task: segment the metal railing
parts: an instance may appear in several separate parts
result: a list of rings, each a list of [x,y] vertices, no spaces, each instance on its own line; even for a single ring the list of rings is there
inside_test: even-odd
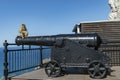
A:
[[[101,45],[101,49],[100,47],[99,50],[106,54],[106,55],[110,57],[111,60],[110,63],[112,66],[120,66],[120,44],[118,43],[114,44],[116,43],[111,43],[107,44]]]
[[[42,67],[43,63],[43,50],[46,49],[51,49],[49,48],[44,48],[41,46],[40,46],[36,48],[33,47],[32,49],[31,46],[30,46],[26,48],[23,46],[21,48],[17,49],[9,49],[9,46],[14,46],[17,44],[11,44],[6,42],[8,41],[5,41],[4,44],[4,74],[5,80],[9,79],[11,78],[10,74],[17,72],[24,71],[22,70],[27,70],[32,68],[39,67],[39,66]]]

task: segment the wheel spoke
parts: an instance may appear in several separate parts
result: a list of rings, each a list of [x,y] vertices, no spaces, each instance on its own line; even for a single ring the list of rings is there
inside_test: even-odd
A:
[[[51,70],[51,67],[47,66],[49,67],[46,67],[47,70]]]
[[[95,70],[92,75],[92,77],[95,77],[96,73]]]
[[[49,67],[53,67],[53,64],[51,63],[48,64]]]
[[[60,70],[60,67],[55,67],[54,69],[56,70]]]
[[[94,67],[97,65],[93,64],[93,68]]]
[[[50,74],[50,76],[53,75],[53,71],[51,69]]]
[[[46,72],[48,76],[51,76],[51,70],[47,70],[46,68]]]
[[[102,76],[102,73],[100,72],[98,72],[99,76]]]
[[[95,66],[100,67],[101,64],[99,63]]]
[[[57,63],[55,63],[54,62],[53,67],[56,67],[57,65]]]
[[[101,71],[105,71],[107,69],[103,67],[100,67],[99,70]]]
[[[54,67],[51,71],[51,74],[54,75],[55,71]]]
[[[88,70],[90,71],[94,71],[94,68],[89,68]]]

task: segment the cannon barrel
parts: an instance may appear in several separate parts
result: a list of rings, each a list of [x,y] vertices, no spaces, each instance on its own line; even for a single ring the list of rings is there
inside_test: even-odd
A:
[[[58,35],[46,36],[34,36],[28,37],[24,39],[23,39],[20,37],[16,37],[16,44],[19,45],[37,45],[48,46],[52,46],[57,45],[57,43],[61,42],[66,39],[71,40],[78,43],[79,44],[84,44],[88,46],[91,46],[96,47],[97,46],[98,47],[101,41],[99,36],[95,33],[93,34],[62,34]],[[60,45],[59,43],[58,45]]]

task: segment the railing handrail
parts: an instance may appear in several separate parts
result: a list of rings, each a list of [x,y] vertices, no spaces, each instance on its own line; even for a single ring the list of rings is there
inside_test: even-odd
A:
[[[4,77],[5,77],[5,80],[7,80],[9,77],[8,76],[10,74],[15,72],[17,72],[22,70],[26,70],[26,69],[34,68],[38,66],[42,66],[43,65],[43,60],[42,60],[43,58],[42,58],[42,51],[43,49],[51,49],[46,47],[39,46],[39,47],[33,47],[31,48],[31,45],[25,45],[25,46],[29,46],[29,47],[26,47],[24,48],[24,45],[20,45],[21,48],[20,49],[9,49],[8,46],[13,46],[16,45],[15,43],[8,43],[6,39],[3,45],[4,45]],[[22,65],[24,63],[20,62],[21,61],[21,58],[23,53],[21,51],[26,52],[23,54],[28,55],[29,52],[29,55],[30,55],[30,51],[31,51],[31,56],[33,56],[33,55],[36,56],[37,55],[38,56],[39,55],[40,58],[39,58],[40,61],[38,61],[39,62],[39,64],[38,63],[36,65],[33,65],[31,66],[30,65],[28,66],[28,64],[25,64],[25,66],[27,68],[19,67],[20,69],[18,69],[16,70],[16,65],[19,65],[19,64]],[[15,70],[13,68],[12,71],[9,71],[8,65],[10,68],[11,66],[8,60],[9,60],[9,54],[10,54],[10,59],[12,55],[13,58],[11,59],[13,62],[10,63],[13,65],[13,63],[14,63],[15,65],[14,65],[15,66]],[[36,52],[36,53],[33,54],[33,51],[39,51],[39,53]],[[15,54],[14,57],[13,57],[13,52],[16,52],[14,53]],[[18,59],[20,59],[20,61],[18,60],[18,64],[16,60]],[[33,57],[31,57],[33,60],[32,62],[34,62],[34,60]],[[26,57],[24,57],[25,59],[26,60],[26,58],[29,58],[26,56]],[[15,55],[19,55],[19,58],[18,58],[18,56]],[[14,63],[15,60],[16,62]],[[37,59],[34,59],[37,60]],[[27,62],[28,60],[26,61]],[[8,54],[8,53],[10,53]],[[22,47],[21,46],[22,46]],[[15,58],[14,58],[15,57]],[[27,65],[27,66],[26,66]]]

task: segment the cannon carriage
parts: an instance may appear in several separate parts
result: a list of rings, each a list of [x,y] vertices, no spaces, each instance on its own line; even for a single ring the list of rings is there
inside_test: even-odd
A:
[[[33,36],[22,39],[21,37],[17,37],[16,40],[16,44],[19,45],[36,45],[51,46],[51,61],[46,65],[45,70],[46,74],[51,77],[56,77],[61,75],[62,71],[63,68],[74,67],[84,68],[88,69],[88,74],[89,72],[90,77],[95,78],[104,78],[109,72],[110,67],[109,62],[109,57],[104,54],[101,52],[97,50],[99,46],[102,42],[102,41],[99,36],[95,33],[90,33],[92,34],[64,34],[49,36]]]

